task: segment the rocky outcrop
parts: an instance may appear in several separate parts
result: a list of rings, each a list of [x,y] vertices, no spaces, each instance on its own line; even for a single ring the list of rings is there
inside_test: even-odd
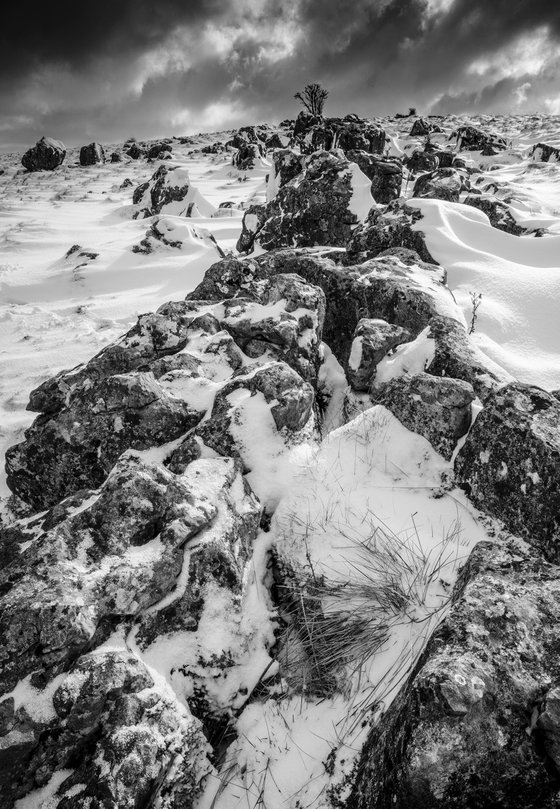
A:
[[[560,162],[560,149],[557,148],[544,143],[538,143],[530,149],[529,155],[533,160],[543,162]]]
[[[247,143],[243,141],[232,158],[232,165],[240,171],[245,171],[253,169],[257,163],[260,157],[264,156],[264,149],[260,143]]]
[[[351,150],[359,150],[374,154],[383,154],[387,138],[385,131],[368,121],[357,116],[347,116],[343,119],[337,118],[318,118],[302,111],[296,121],[292,138],[292,143],[300,148],[303,154],[311,154],[315,151],[324,150],[340,149],[345,153]]]
[[[94,142],[81,148],[79,157],[80,165],[85,166],[93,165],[105,162],[105,153],[102,145],[98,143]]]
[[[456,473],[459,483],[467,492],[471,500],[483,511],[501,520],[507,529],[524,537],[550,560],[558,563],[560,558],[560,403],[557,398],[538,388],[518,383],[512,383],[495,392],[487,401],[483,410],[478,417],[456,461]]]
[[[382,252],[390,248],[405,248],[415,251],[424,262],[436,263],[430,253],[425,242],[424,235],[420,229],[412,229],[416,224],[421,222],[422,216],[420,211],[396,200],[384,209],[372,208],[365,222],[356,228],[347,244],[348,259],[350,263],[357,263],[377,256]]]
[[[186,217],[211,216],[215,210],[191,183],[187,169],[180,167],[170,168],[162,163],[149,181],[138,186],[135,190],[133,196],[133,204],[138,207],[133,218],[144,218],[163,213]]]
[[[459,198],[464,184],[463,180],[459,172],[452,168],[440,168],[436,170],[420,176],[416,181],[413,190],[413,197],[433,199],[439,199],[451,202],[459,202]]]
[[[256,237],[266,221],[267,215],[267,209],[265,205],[257,204],[249,205],[244,214],[242,222],[242,230],[236,245],[236,249],[241,253],[248,254],[254,251],[254,246]]]
[[[560,580],[557,567],[546,563],[519,547],[519,543],[482,543],[475,548],[455,588],[453,608],[433,636],[405,686],[371,734],[360,763],[358,777],[348,804],[359,809],[469,809],[476,807],[507,807],[511,809],[553,809],[557,804],[558,776],[555,741],[559,731],[555,710],[558,664],[556,650],[560,641]]]
[[[287,246],[295,247],[319,245],[344,246],[351,237],[353,228],[367,213],[369,206],[369,181],[356,165],[339,156],[324,151],[315,153],[307,159],[303,173],[279,188],[273,199],[267,203],[263,216],[264,222],[256,234],[256,240],[265,251]]]
[[[487,215],[492,226],[507,233],[518,236],[525,233],[525,229],[518,224],[512,215],[508,205],[492,196],[482,195],[469,195],[463,200],[464,204],[477,208]]]
[[[413,174],[424,172],[430,172],[435,171],[438,167],[438,158],[434,151],[416,149],[411,154],[406,156],[403,160],[403,165]]]
[[[410,340],[411,336],[409,331],[401,326],[388,323],[384,320],[380,319],[362,318],[358,323],[354,332],[347,373],[348,380],[353,389],[357,391],[368,391],[374,379],[378,363],[395,347]]]
[[[323,332],[323,339],[343,365],[347,365],[356,326],[361,318],[379,318],[407,329],[414,337],[427,326],[431,318],[438,314],[450,315],[457,311],[451,294],[445,285],[445,273],[441,268],[423,262],[412,251],[400,250],[357,265],[342,266],[316,249],[285,250],[273,251],[248,260],[225,259],[209,268],[203,281],[188,297],[219,300],[237,293],[242,294],[260,280],[270,278],[279,273],[296,273],[308,283],[322,288],[326,298],[326,313]]]
[[[448,377],[434,377],[424,372],[410,376],[402,376],[394,379],[378,388],[374,387],[371,390],[373,401],[378,404],[382,404],[396,416],[408,429],[425,437],[436,450],[447,460],[451,459],[458,440],[467,434],[471,424],[472,414],[471,404],[476,397],[470,383]]]
[[[374,200],[381,204],[387,204],[400,196],[403,176],[402,158],[380,156],[357,150],[349,150],[346,154],[347,159],[357,164],[361,171],[371,180],[371,194]]]
[[[247,299],[238,298],[210,306],[189,301],[166,304],[154,314],[140,316],[138,323],[123,338],[103,350],[87,364],[56,376],[31,394],[30,407],[42,413],[26,432],[25,441],[9,449],[5,460],[11,490],[38,510],[53,505],[65,496],[102,484],[121,454],[128,449],[143,450],[179,439],[193,429],[212,408],[216,392],[244,365],[259,358],[259,362],[282,361],[295,370],[296,378],[316,384],[325,307],[323,290],[305,283],[296,276],[279,274],[254,286]],[[212,417],[207,426],[214,430]]]
[[[66,150],[62,142],[51,138],[42,137],[35,146],[26,151],[21,160],[23,166],[29,171],[53,170],[62,164],[66,155]]]
[[[172,144],[167,141],[164,141],[153,144],[149,149],[148,152],[148,158],[153,160],[158,159],[164,159],[168,154],[172,152],[173,148]]]
[[[412,137],[424,137],[430,134],[431,129],[430,124],[423,118],[418,118],[413,122],[409,135]]]
[[[137,143],[131,143],[127,149],[127,144],[125,144],[125,154],[132,159],[137,160],[146,157],[146,150],[141,146]]]
[[[289,149],[282,149],[273,152],[273,170],[270,175],[267,185],[267,201],[273,199],[278,190],[304,171],[305,165],[305,157]]]

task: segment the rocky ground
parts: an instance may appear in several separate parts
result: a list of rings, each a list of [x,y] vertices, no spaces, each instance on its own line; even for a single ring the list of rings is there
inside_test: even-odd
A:
[[[296,120],[189,138],[67,149],[46,137],[25,155],[2,156],[2,385],[2,442],[6,465],[0,541],[0,785],[5,809],[304,809],[551,809],[560,805],[560,347],[557,324],[560,298],[560,119],[549,117],[314,118],[302,113]]]

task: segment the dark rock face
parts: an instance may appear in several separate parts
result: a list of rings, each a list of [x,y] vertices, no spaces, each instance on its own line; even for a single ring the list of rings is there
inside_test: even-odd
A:
[[[523,234],[525,231],[516,221],[512,215],[508,206],[499,200],[493,197],[478,195],[468,195],[464,200],[464,204],[477,208],[485,213],[488,217],[492,226],[507,233],[518,236]]]
[[[426,370],[430,375],[449,377],[463,380],[471,384],[480,401],[485,402],[494,390],[510,381],[510,377],[495,366],[490,367],[489,361],[469,339],[465,328],[462,324],[450,317],[436,316],[430,321],[428,337],[434,340],[435,351],[434,358]]]
[[[275,150],[284,148],[283,142],[278,133],[275,132],[266,139],[265,143],[265,147],[266,151]]]
[[[341,266],[314,249],[284,250],[273,251],[251,260],[225,259],[209,268],[203,281],[188,297],[219,300],[250,288],[261,279],[270,278],[279,273],[296,273],[308,283],[321,288],[326,296],[326,313],[323,332],[323,338],[343,365],[347,365],[356,326],[362,318],[379,318],[407,329],[414,337],[427,326],[431,318],[454,306],[451,295],[445,284],[445,273],[437,266],[425,264],[411,251],[397,251],[397,255],[389,254],[356,266]]]
[[[401,159],[397,157],[384,157],[357,150],[349,150],[346,154],[347,158],[358,165],[360,169],[371,181],[371,194],[374,200],[381,204],[387,204],[401,195],[403,168]]]
[[[459,150],[474,151],[480,151],[485,155],[490,155],[495,154],[507,148],[507,143],[504,138],[497,135],[485,132],[473,126],[468,125],[458,128],[450,137],[456,137]]]
[[[241,234],[236,244],[236,249],[241,253],[248,254],[254,251],[254,247],[255,239],[260,231],[267,217],[266,206],[258,204],[248,206],[245,212],[243,218]]]
[[[110,162],[112,163],[116,163],[124,161],[123,160],[122,153],[116,151],[111,154],[110,158]]]
[[[53,170],[62,164],[66,155],[66,151],[63,142],[49,138],[42,137],[37,143],[24,154],[21,161],[23,166],[29,171],[49,170]]]
[[[560,162],[560,149],[556,148],[544,143],[538,143],[531,148],[530,155],[534,161],[549,162]]]
[[[368,391],[375,376],[377,364],[395,347],[410,340],[411,336],[408,330],[380,319],[362,318],[358,323],[355,330],[348,366],[347,377],[352,388],[357,391]]]
[[[317,118],[302,111],[295,123],[291,144],[299,146],[303,154],[311,154],[315,151],[324,150],[340,149],[345,153],[350,150],[358,150],[373,154],[382,154],[387,140],[387,136],[384,130],[357,116],[347,116],[343,119],[337,118]]]
[[[456,587],[454,606],[430,641],[410,679],[372,733],[362,758],[358,778],[348,805],[360,809],[461,809],[504,807],[511,809],[554,809],[557,805],[558,774],[555,742],[559,729],[556,717],[557,650],[560,639],[560,580],[557,568],[520,549],[514,541],[511,545],[483,543],[476,546]]]
[[[558,399],[538,388],[518,383],[513,383],[497,391],[488,399],[456,461],[456,472],[459,483],[468,493],[471,500],[482,510],[503,521],[507,529],[526,538],[529,543],[534,544],[550,561],[560,561],[560,405]]]
[[[303,172],[305,167],[305,157],[289,149],[278,150],[273,153],[274,179],[275,192],[293,179],[299,174]]]
[[[266,206],[265,220],[258,233],[258,242],[266,250],[287,246],[312,246],[317,245],[344,246],[350,238],[353,226],[357,224],[358,218],[352,207],[356,179],[363,185],[369,182],[356,166],[346,160],[328,152],[318,152],[307,159],[304,173],[280,188],[277,194]]]
[[[81,146],[79,159],[80,161],[80,165],[85,166],[93,165],[105,162],[105,153],[102,145],[98,143],[94,142],[90,144],[82,147]]]
[[[195,425],[204,414],[191,408],[186,403],[171,396],[158,383],[152,373],[133,372],[125,375],[113,375],[88,388],[87,385],[70,398],[69,404],[54,417],[40,416],[26,432],[25,441],[7,451],[6,460],[10,487],[37,509],[51,506],[68,494],[84,488],[95,488],[103,481],[123,451],[128,448],[145,449],[177,438]]]
[[[424,137],[428,135],[431,131],[430,124],[423,118],[419,118],[414,121],[409,134],[412,137]]]
[[[126,149],[125,154],[132,159],[136,160],[142,158],[146,156],[146,150],[137,143],[133,143]]]
[[[434,377],[424,372],[410,377],[399,377],[388,382],[379,389],[373,387],[370,392],[375,403],[382,404],[394,414],[408,429],[425,437],[437,451],[448,460],[452,457],[457,441],[468,432],[472,418],[471,404],[475,397],[472,386],[466,382],[446,377]]]
[[[421,231],[412,229],[412,225],[421,220],[422,216],[420,211],[395,201],[383,209],[372,208],[366,221],[355,229],[347,245],[348,258],[350,262],[355,263],[371,258],[390,248],[397,247],[403,247],[415,251],[423,261],[436,264],[425,243],[424,236]]]
[[[463,181],[459,172],[452,168],[441,168],[429,173],[424,174],[417,179],[413,191],[413,197],[433,199],[439,199],[452,202],[459,202],[460,193],[463,187]]]
[[[423,172],[430,172],[435,171],[438,167],[438,159],[435,153],[430,151],[422,150],[413,150],[411,155],[406,156],[403,160],[403,164],[411,173],[415,174]]]
[[[236,153],[232,156],[232,165],[242,171],[250,170],[254,168],[257,161],[263,155],[264,151],[260,143],[248,143],[243,140]]]

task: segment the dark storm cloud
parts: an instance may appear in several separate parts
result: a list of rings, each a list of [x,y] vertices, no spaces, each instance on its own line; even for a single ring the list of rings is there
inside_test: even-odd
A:
[[[293,93],[308,81],[319,81],[329,88],[328,110],[334,114],[351,111],[369,114],[393,112],[411,105],[443,112],[507,110],[524,96],[515,91],[524,83],[532,84],[528,100],[537,107],[558,97],[558,74],[560,59],[560,4],[555,0],[313,0],[117,0],[89,4],[73,1],[43,4],[43,10],[31,15],[23,4],[15,5],[4,15],[0,44],[0,103],[7,118],[0,130],[14,140],[42,134],[45,127],[54,135],[76,139],[88,136],[115,140],[130,134],[131,128],[141,137],[245,123],[245,116],[263,120],[295,115]],[[513,49],[521,36],[538,36],[546,53],[537,66],[517,64]],[[48,73],[54,69],[62,71],[61,87]],[[141,64],[142,55],[151,55],[154,66]]]

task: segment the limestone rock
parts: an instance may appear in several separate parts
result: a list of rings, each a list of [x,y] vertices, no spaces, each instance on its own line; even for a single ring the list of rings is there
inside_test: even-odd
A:
[[[382,404],[388,409],[411,431],[423,435],[442,456],[450,460],[458,440],[468,432],[472,418],[471,404],[475,397],[472,387],[466,382],[446,377],[433,377],[426,373],[420,373],[410,377],[405,376],[396,378],[385,384],[379,389],[373,387],[370,392],[375,403]]]
[[[39,141],[24,154],[21,161],[23,166],[29,171],[49,170],[53,170],[63,163],[66,154],[66,150],[62,142],[51,138],[42,137]]]
[[[484,212],[488,217],[492,226],[507,233],[518,236],[522,235],[526,231],[515,220],[510,211],[509,206],[492,196],[480,195],[468,195],[464,200],[464,204],[474,207]]]
[[[465,125],[454,131],[450,137],[456,137],[459,150],[476,151],[481,151],[482,154],[489,155],[495,154],[507,148],[507,144],[504,138],[494,134],[486,132],[471,125]]]
[[[211,216],[215,209],[204,198],[196,188],[191,184],[188,172],[185,168],[179,167],[170,168],[162,163],[148,182],[142,184],[135,189],[133,196],[133,204],[138,207],[134,218],[144,218],[163,213],[180,216]]]
[[[387,204],[401,195],[403,168],[401,158],[381,156],[357,150],[349,150],[346,154],[347,158],[358,165],[360,169],[371,181],[371,194],[374,200],[381,204]]]
[[[79,159],[82,166],[88,166],[106,162],[105,161],[105,153],[102,145],[98,143],[94,142],[90,144],[82,147],[81,146]]]
[[[540,388],[518,383],[512,383],[495,392],[487,401],[456,460],[456,474],[460,484],[478,508],[502,521],[507,529],[524,537],[552,561],[560,562],[560,401]]]
[[[396,200],[384,209],[372,208],[365,222],[356,228],[347,244],[348,259],[350,263],[356,263],[375,257],[388,248],[397,247],[404,247],[415,251],[424,262],[436,263],[428,250],[421,230],[415,230],[411,227],[423,219],[420,211]]]
[[[380,319],[363,318],[358,322],[354,334],[347,372],[348,380],[355,391],[368,391],[375,376],[377,364],[396,346],[411,339],[410,332],[403,327],[388,323],[384,320]]]
[[[452,202],[459,202],[459,198],[463,185],[463,181],[458,171],[452,168],[440,168],[436,170],[420,176],[415,183],[413,191],[413,197],[444,200]]]
[[[549,162],[560,162],[560,149],[540,142],[531,148],[530,152],[530,156],[534,161]]]

